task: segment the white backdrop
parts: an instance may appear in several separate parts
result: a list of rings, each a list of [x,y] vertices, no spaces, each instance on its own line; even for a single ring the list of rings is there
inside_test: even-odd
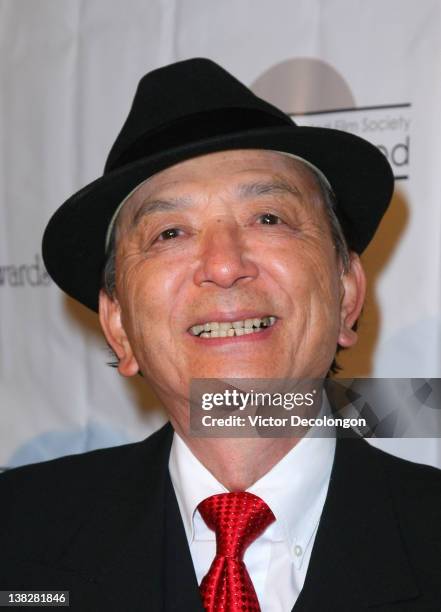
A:
[[[300,123],[327,125],[356,132],[382,147],[399,178],[393,203],[364,259],[370,279],[368,300],[361,324],[359,345],[342,356],[343,376],[440,377],[441,235],[441,162],[441,3],[437,0],[284,0],[275,2],[248,0],[124,0],[0,0],[0,398],[0,465],[9,466],[139,439],[158,427],[165,419],[150,391],[138,380],[126,381],[105,364],[109,357],[94,315],[62,294],[46,276],[40,256],[41,235],[49,216],[70,194],[101,174],[107,153],[128,112],[139,77],[151,69],[178,60],[200,55],[216,60],[263,96],[285,108]],[[380,441],[395,452],[420,461],[441,465],[441,443],[435,440]]]

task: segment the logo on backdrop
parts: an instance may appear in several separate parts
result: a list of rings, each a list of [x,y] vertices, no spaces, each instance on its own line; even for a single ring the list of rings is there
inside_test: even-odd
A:
[[[298,125],[332,128],[353,133],[366,139],[379,148],[388,159],[394,171],[395,179],[408,179],[410,172],[410,146],[411,104],[407,102],[378,104],[374,106],[358,106],[349,85],[338,71],[326,62],[312,58],[292,58],[274,65],[256,80],[252,86],[254,93],[274,104],[291,116]]]
[[[36,254],[33,261],[29,262],[30,263],[4,265],[0,264],[0,286],[21,287],[27,286],[36,287],[51,285],[52,281],[45,268],[39,254]]]

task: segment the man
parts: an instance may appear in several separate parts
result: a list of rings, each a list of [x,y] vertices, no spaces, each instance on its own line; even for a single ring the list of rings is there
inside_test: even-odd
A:
[[[231,438],[194,437],[189,432],[189,390],[192,379],[324,379],[338,349],[356,343],[355,325],[364,301],[365,279],[359,256],[373,235],[390,200],[393,182],[388,162],[376,148],[355,136],[331,130],[296,127],[285,114],[259,99],[215,63],[200,59],[175,64],[146,75],[140,84],[129,116],[109,155],[104,176],[77,193],[56,212],[45,233],[43,249],[47,270],[63,290],[99,313],[101,325],[124,377],[142,373],[161,399],[171,422],[144,442],[21,468],[2,476],[0,588],[4,590],[69,590],[73,610],[183,610],[271,611],[439,610],[441,603],[440,472],[388,456],[360,440],[325,437]]]

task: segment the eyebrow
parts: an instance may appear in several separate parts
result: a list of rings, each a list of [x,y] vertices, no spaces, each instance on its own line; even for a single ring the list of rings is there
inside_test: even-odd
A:
[[[303,199],[302,195],[298,188],[288,182],[278,179],[279,180],[261,181],[241,184],[237,186],[236,191],[240,199],[246,199],[268,195],[280,195],[289,194],[301,200]],[[142,218],[158,212],[169,212],[184,208],[188,208],[191,203],[191,197],[187,196],[179,196],[168,199],[164,199],[144,200],[134,215],[131,224],[134,229]]]
[[[191,201],[190,198],[184,196],[180,197],[176,197],[165,200],[162,199],[146,200],[142,203],[134,215],[131,224],[133,229],[143,217],[151,215],[157,212],[167,212],[188,207]]]
[[[276,180],[262,181],[242,184],[238,186],[237,190],[240,198],[244,198],[257,197],[265,195],[289,194],[294,196],[299,199],[303,199],[300,190],[295,186],[281,179]]]

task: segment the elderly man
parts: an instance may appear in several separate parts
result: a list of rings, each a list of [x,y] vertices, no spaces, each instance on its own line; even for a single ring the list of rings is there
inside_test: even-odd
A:
[[[104,176],[74,195],[55,213],[46,230],[43,249],[48,271],[63,290],[93,310],[98,310],[105,337],[117,356],[119,372],[126,377],[141,373],[155,390],[171,422],[141,443],[64,458],[11,471],[1,477],[1,590],[69,590],[71,609],[85,611],[280,611],[439,610],[441,605],[441,549],[440,472],[393,458],[357,439],[311,436],[232,438],[189,435],[189,387],[193,379],[325,379],[338,348],[356,343],[355,325],[364,301],[365,279],[359,256],[369,242],[390,200],[393,182],[387,161],[375,147],[355,136],[331,130],[296,127],[285,114],[260,99],[213,62],[197,58],[160,69],[143,77],[127,120],[110,153]]]

